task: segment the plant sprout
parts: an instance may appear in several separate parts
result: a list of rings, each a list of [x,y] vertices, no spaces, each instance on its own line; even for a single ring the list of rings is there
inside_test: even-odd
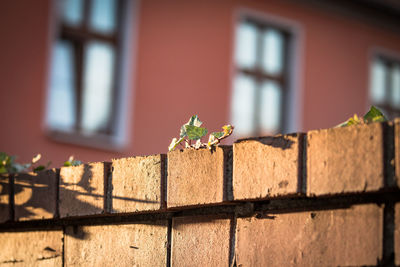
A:
[[[354,116],[350,118],[346,121],[336,126],[337,127],[343,127],[352,125],[365,124],[366,124],[374,122],[383,122],[387,121],[387,119],[379,109],[374,106],[371,106],[370,110],[361,118],[356,115],[358,114],[354,114]]]
[[[209,136],[207,143],[202,143],[200,139],[207,134],[208,130],[205,128],[200,127],[202,124],[197,115],[193,115],[186,124],[182,125],[179,138],[174,138],[168,148],[169,151],[172,151],[179,145],[183,146],[187,148],[192,148],[196,149],[208,147],[206,148],[211,149],[219,144],[221,140],[231,135],[233,131],[234,127],[231,125],[226,125],[222,127],[223,131],[219,132],[212,132]],[[194,143],[191,142],[194,141]]]

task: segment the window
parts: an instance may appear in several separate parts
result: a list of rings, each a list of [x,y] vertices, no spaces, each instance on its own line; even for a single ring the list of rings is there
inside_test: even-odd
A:
[[[117,106],[119,83],[118,69],[121,65],[122,19],[124,1],[120,0],[65,0],[56,2],[59,6],[59,29],[57,37],[53,46],[47,114],[47,124],[51,133],[75,134],[75,136],[114,136],[116,127],[115,122],[118,111]]]
[[[400,117],[400,60],[396,60],[392,58],[382,55],[378,55],[373,58],[371,66],[370,97],[373,105],[377,106],[386,115],[388,119],[392,119],[396,117]]]
[[[259,21],[248,18],[244,18],[237,24],[234,56],[236,69],[233,85],[232,114],[232,122],[235,127],[235,131],[238,136],[262,135],[273,134],[284,131],[287,118],[285,113],[286,109],[286,101],[288,93],[288,51],[290,36],[288,32],[273,25],[263,23]]]

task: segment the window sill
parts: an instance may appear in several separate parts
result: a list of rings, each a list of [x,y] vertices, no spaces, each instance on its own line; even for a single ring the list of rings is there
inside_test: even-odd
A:
[[[125,147],[121,141],[117,140],[117,137],[112,136],[103,134],[99,134],[87,135],[81,133],[73,132],[67,132],[59,130],[49,129],[46,131],[46,135],[52,140],[60,143],[77,145],[83,147],[96,149],[103,150],[111,152],[122,152]]]

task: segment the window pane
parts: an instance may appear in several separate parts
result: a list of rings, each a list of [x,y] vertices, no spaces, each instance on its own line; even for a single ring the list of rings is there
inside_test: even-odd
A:
[[[83,0],[64,0],[62,8],[62,12],[64,21],[68,24],[75,26],[79,25],[82,21],[83,17]]]
[[[392,81],[391,100],[391,105],[396,108],[400,108],[400,65],[395,65],[395,66],[392,71]]]
[[[380,60],[376,60],[372,63],[371,72],[371,83],[370,81],[371,86],[370,90],[371,98],[372,102],[376,104],[383,103],[385,100],[386,75],[386,68],[384,64]]]
[[[260,95],[260,112],[259,116],[260,124],[260,128],[261,134],[271,134],[276,133],[279,129],[280,125],[281,109],[281,89],[279,83],[268,81],[262,84]]]
[[[254,68],[256,63],[256,54],[257,32],[257,28],[253,25],[249,23],[240,23],[237,28],[236,35],[235,59],[238,67],[245,68]]]
[[[52,62],[52,68],[50,80],[50,94],[48,104],[47,120],[50,128],[54,128],[66,130],[71,130],[75,124],[75,106],[74,73],[73,48],[69,42],[58,41],[53,49]]]
[[[114,56],[115,58],[113,47],[107,44],[98,42],[91,42],[86,48],[84,74],[84,84],[82,116],[82,129],[87,132],[91,132],[105,130],[105,129],[110,118],[112,108],[111,104],[112,96],[112,91]]]
[[[284,39],[282,33],[276,30],[269,29],[264,32],[262,37],[263,45],[263,51],[262,64],[263,70],[270,74],[274,75],[278,75],[282,72],[283,64],[283,53]]]
[[[90,26],[93,30],[98,31],[104,33],[111,33],[115,31],[116,23],[116,5],[117,1],[113,0],[92,0],[92,7],[90,17]]]
[[[232,123],[235,127],[235,131],[238,136],[246,136],[253,134],[255,128],[254,121],[255,95],[256,85],[255,81],[252,77],[241,74],[238,74],[234,82],[233,98],[232,109],[233,119]]]

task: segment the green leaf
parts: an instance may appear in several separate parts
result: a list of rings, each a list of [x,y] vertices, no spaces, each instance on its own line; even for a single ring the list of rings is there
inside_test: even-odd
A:
[[[365,114],[363,118],[364,118],[365,122],[369,123],[374,122],[382,122],[387,121],[387,120],[383,114],[379,109],[374,106],[371,106],[370,110]]]
[[[37,172],[45,170],[46,167],[44,165],[40,165],[38,166],[32,170],[34,171],[32,172]]]
[[[355,125],[362,123],[362,119],[361,121],[358,116],[355,113],[354,116],[349,118],[348,120],[336,126],[337,127],[344,127],[348,126]]]
[[[7,160],[8,156],[5,152],[0,152],[0,163],[2,163],[2,162]]]
[[[0,174],[4,174],[9,172],[8,171],[6,167],[4,166],[0,166]]]
[[[173,138],[172,142],[171,143],[168,148],[169,151],[173,151],[184,139],[185,138],[180,138],[178,141],[177,138]]]
[[[233,126],[231,125],[225,125],[222,127],[224,131],[224,134],[229,135],[231,134],[233,130]]]
[[[82,164],[82,161],[76,160],[74,160],[71,162],[72,166],[78,166]]]
[[[185,130],[187,135],[190,140],[197,140],[201,138],[207,134],[207,129],[195,126],[189,125],[185,125]]]
[[[67,167],[72,166],[71,162],[69,161],[65,161],[63,164],[64,167]]]
[[[218,139],[219,138],[221,138],[224,134],[224,132],[214,132],[210,134],[212,135],[210,136],[213,136]]]
[[[187,136],[186,130],[186,126],[194,126],[199,127],[203,124],[202,123],[199,119],[197,115],[193,115],[186,124],[184,124],[181,128],[180,132],[180,136],[181,138]]]
[[[199,127],[203,124],[202,123],[199,119],[197,115],[193,115],[195,116],[192,116],[188,122],[188,125],[193,126]]]

